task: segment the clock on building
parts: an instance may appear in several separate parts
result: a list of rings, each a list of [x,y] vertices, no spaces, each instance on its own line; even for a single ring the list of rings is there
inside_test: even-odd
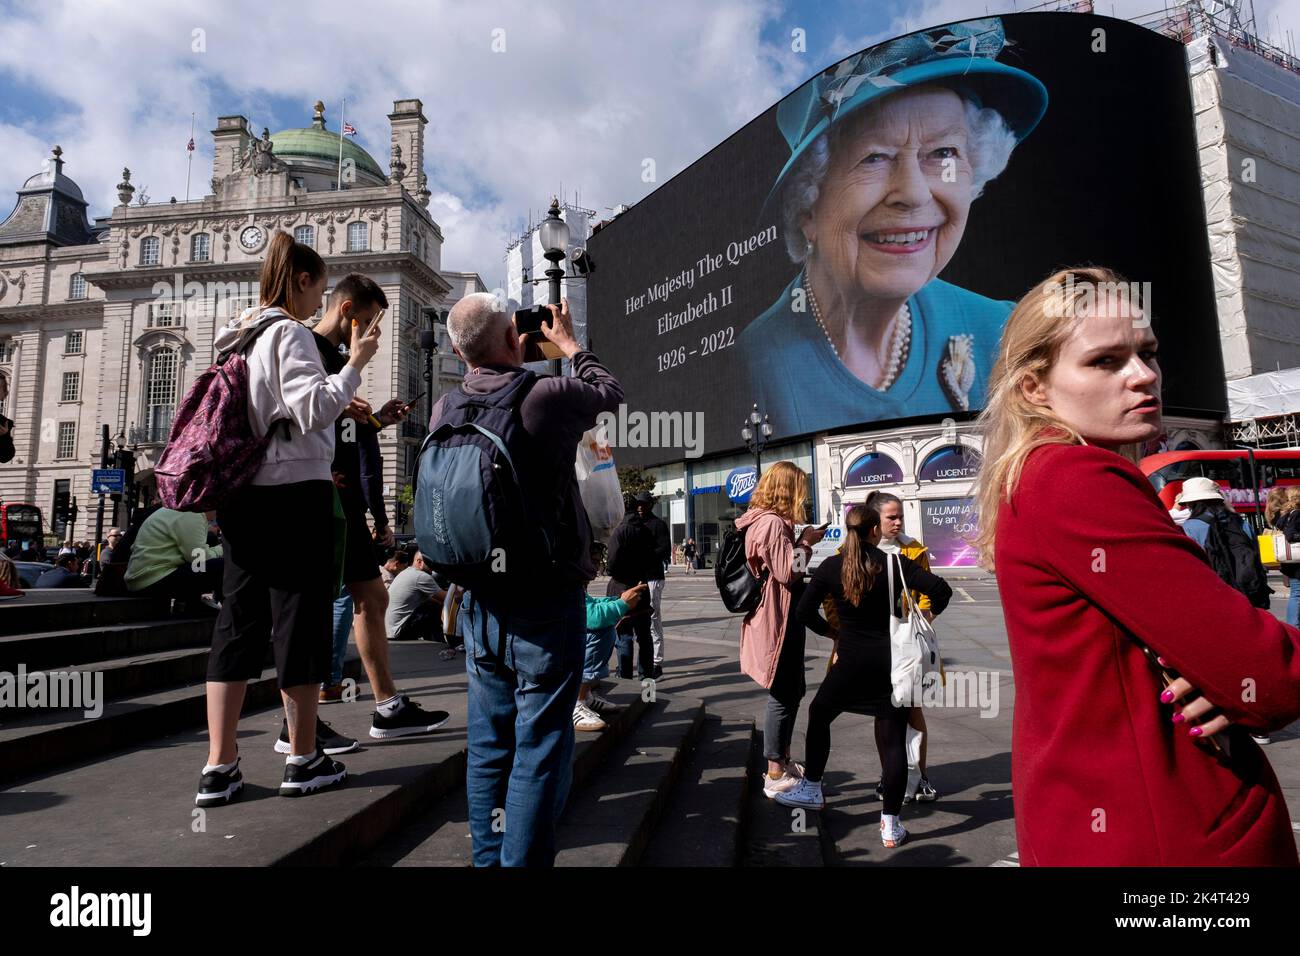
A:
[[[259,250],[263,244],[265,239],[265,234],[262,228],[255,225],[251,225],[244,228],[239,235],[239,242],[243,249],[250,252]]]

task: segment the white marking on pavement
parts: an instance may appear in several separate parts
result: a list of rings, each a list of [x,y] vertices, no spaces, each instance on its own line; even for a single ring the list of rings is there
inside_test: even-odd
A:
[[[967,592],[965,588],[959,586],[952,588],[955,592],[961,594],[965,603],[976,603],[975,599]]]

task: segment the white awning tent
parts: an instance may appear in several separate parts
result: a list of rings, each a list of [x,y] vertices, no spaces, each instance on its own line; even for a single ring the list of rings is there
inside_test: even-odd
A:
[[[1229,407],[1228,421],[1239,422],[1270,418],[1284,415],[1300,413],[1300,367],[1280,371],[1263,373],[1226,382]]]

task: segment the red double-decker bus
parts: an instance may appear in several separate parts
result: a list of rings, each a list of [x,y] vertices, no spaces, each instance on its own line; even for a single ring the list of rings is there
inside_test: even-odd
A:
[[[1181,491],[1184,481],[1193,477],[1208,477],[1224,488],[1224,495],[1238,513],[1254,516],[1262,511],[1268,491],[1274,487],[1300,484],[1300,448],[1274,450],[1235,449],[1171,451],[1148,456],[1139,461],[1139,467],[1151,482],[1166,509],[1172,510],[1175,506],[1175,496]]]
[[[0,503],[0,546],[11,541],[30,541],[38,544],[43,541],[44,530],[42,513],[38,507],[29,503]]]

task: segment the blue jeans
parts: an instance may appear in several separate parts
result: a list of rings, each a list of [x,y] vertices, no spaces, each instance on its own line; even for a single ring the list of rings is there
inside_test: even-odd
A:
[[[468,691],[466,785],[474,866],[553,866],[555,854],[555,827],[571,785],[574,738],[572,719],[585,654],[585,591],[577,586],[544,602],[532,602],[516,607],[486,607],[467,591],[460,611],[465,644]]]
[[[1289,579],[1290,591],[1286,612],[1286,622],[1294,627],[1300,627],[1300,576]]]
[[[333,652],[330,684],[333,686],[341,683],[344,658],[353,620],[353,600],[351,594],[345,588],[333,603]]]
[[[608,676],[608,663],[615,644],[616,627],[612,625],[599,630],[586,632],[585,657],[581,681],[585,684],[591,684]]]

